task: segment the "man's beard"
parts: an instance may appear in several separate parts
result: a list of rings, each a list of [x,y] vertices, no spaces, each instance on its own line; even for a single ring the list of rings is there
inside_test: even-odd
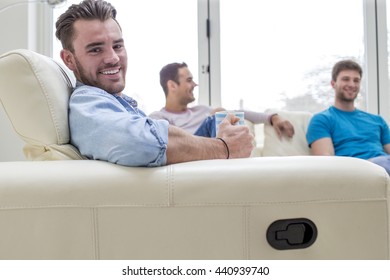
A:
[[[81,82],[86,85],[93,86],[99,88],[100,88],[111,94],[119,93],[123,91],[125,85],[121,86],[120,86],[112,84],[109,85],[101,83],[98,79],[94,80],[95,79],[90,79],[86,74],[86,72],[81,64],[77,58],[78,57],[74,57],[80,81]]]
[[[355,93],[353,97],[351,97],[348,95],[343,93],[345,92],[341,91],[339,92],[338,93],[338,99],[344,102],[354,102],[357,97],[358,93]]]

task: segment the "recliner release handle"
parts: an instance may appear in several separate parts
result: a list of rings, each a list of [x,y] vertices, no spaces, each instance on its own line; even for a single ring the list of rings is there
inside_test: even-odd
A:
[[[317,237],[317,229],[315,225],[311,220],[304,218],[299,218],[295,219],[290,219],[278,220],[272,223],[269,227],[267,231],[267,240],[270,245],[274,248],[279,250],[296,249],[301,249],[306,248],[312,245],[315,241]]]

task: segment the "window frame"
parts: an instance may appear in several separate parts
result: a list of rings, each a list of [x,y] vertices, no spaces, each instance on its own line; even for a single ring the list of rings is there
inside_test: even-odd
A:
[[[388,123],[390,119],[390,97],[389,88],[388,65],[387,36],[386,5],[386,0],[365,0],[364,3],[365,43],[367,68],[366,72],[367,84],[367,98],[368,112],[382,115]]]

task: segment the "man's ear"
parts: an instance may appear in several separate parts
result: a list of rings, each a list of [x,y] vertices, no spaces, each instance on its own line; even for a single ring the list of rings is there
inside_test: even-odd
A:
[[[333,88],[334,88],[335,82],[334,80],[331,80],[331,83],[330,83],[332,87]]]
[[[66,49],[62,49],[60,53],[61,58],[66,66],[71,70],[73,71],[76,70],[75,62],[72,52]]]
[[[177,84],[177,83],[172,80],[168,80],[167,85],[168,91],[170,92],[172,90],[176,89],[178,85]]]

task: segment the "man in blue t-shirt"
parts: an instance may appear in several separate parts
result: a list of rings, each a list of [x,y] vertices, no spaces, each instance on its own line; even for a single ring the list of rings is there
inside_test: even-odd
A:
[[[359,64],[351,60],[342,60],[335,64],[332,71],[332,77],[331,84],[335,92],[335,99],[334,106],[313,116],[310,122],[306,136],[312,155],[343,156],[355,157],[369,160],[385,168],[390,175],[390,136],[389,127],[381,116],[368,113],[355,108],[354,102],[359,92],[362,75],[362,69]]]

